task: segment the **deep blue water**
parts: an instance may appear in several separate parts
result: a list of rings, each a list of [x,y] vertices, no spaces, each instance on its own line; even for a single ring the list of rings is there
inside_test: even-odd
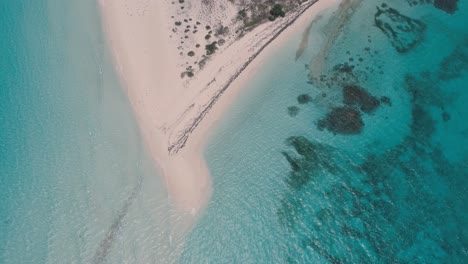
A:
[[[208,146],[206,154],[212,172],[214,184],[213,198],[205,214],[190,235],[181,259],[181,263],[468,263],[467,209],[468,197],[468,107],[468,2],[459,1],[457,10],[435,8],[434,4],[400,0],[381,2],[368,0],[345,12],[328,13],[313,22],[308,47],[299,59],[295,60],[296,50],[302,36],[300,32],[271,57],[248,85],[238,103],[234,105]]]

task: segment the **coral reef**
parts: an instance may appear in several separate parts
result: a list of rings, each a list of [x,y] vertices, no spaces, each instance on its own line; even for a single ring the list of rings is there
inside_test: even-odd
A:
[[[357,106],[362,112],[367,113],[371,113],[375,111],[380,105],[380,101],[375,97],[362,88],[358,86],[354,85],[347,85],[343,87],[343,104],[350,106]]]
[[[293,117],[297,116],[300,110],[299,107],[295,106],[291,106],[287,108],[288,114],[289,116]]]
[[[455,13],[458,7],[457,8],[457,4],[458,0],[434,0],[434,5],[435,7],[444,11],[450,14],[451,14]]]
[[[439,65],[435,64],[430,71],[408,74],[402,79],[398,88],[409,96],[411,120],[409,124],[401,124],[405,128],[409,126],[408,134],[403,134],[401,142],[388,149],[380,149],[378,140],[369,145],[369,151],[366,156],[355,157],[355,153],[339,149],[302,136],[289,137],[287,146],[294,148],[295,153],[282,152],[291,167],[285,181],[290,188],[285,191],[277,212],[280,222],[294,240],[285,257],[293,263],[299,254],[306,264],[317,262],[317,258],[332,263],[423,263],[426,259],[438,263],[462,263],[466,258],[466,235],[464,229],[466,217],[460,209],[468,197],[461,186],[467,186],[467,158],[456,163],[448,159],[435,135],[438,129],[444,129],[444,123],[452,118],[446,110],[455,96],[445,85],[446,81],[464,76],[468,68],[468,41],[460,43]],[[351,57],[349,62],[337,65],[330,72],[310,81],[320,89],[343,89],[343,97],[335,102],[345,106],[335,107],[318,123],[319,129],[325,129],[338,134],[356,134],[364,125],[361,115],[372,113],[381,105],[392,106],[392,100],[386,96],[376,97],[365,90],[366,84],[356,73],[357,65]],[[403,53],[409,51],[420,41],[425,27],[420,23],[384,6],[378,18],[385,33],[398,51]],[[373,76],[369,67],[363,75]],[[440,191],[445,186],[450,191]],[[443,133],[452,133],[449,129]],[[446,224],[448,218],[451,224]]]
[[[309,96],[311,95],[306,94],[302,94],[297,97],[297,100],[300,105],[301,104],[306,104],[308,103],[313,99]]]
[[[408,52],[423,40],[426,25],[420,21],[403,15],[393,8],[377,8],[377,12],[374,17],[375,24],[387,37],[390,41],[392,45],[398,52],[403,53]]]
[[[364,124],[362,117],[361,112],[354,108],[345,106],[346,107],[339,107],[335,108],[330,112],[326,116],[326,117],[318,121],[318,125],[317,125],[320,130],[326,129],[336,134],[342,134],[347,135],[358,134],[362,131]]]
[[[442,80],[447,80],[457,78],[461,76],[464,72],[468,71],[468,39],[465,39],[450,55],[443,60],[441,64],[439,69],[438,78]]]

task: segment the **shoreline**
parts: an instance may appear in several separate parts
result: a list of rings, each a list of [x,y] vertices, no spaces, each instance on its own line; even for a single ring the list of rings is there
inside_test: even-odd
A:
[[[299,10],[294,12],[291,19],[283,23],[281,23],[281,27],[275,32],[271,32],[272,36],[269,36],[268,40],[257,49],[252,55],[248,57],[247,61],[243,63],[239,69],[228,79],[227,83],[223,85],[211,99],[209,103],[203,110],[188,129],[188,134],[184,130],[184,134],[179,140],[168,147],[168,150],[171,155],[177,154],[179,150],[185,147],[185,145],[189,138],[191,133],[196,129],[200,122],[202,122],[204,118],[216,103],[223,94],[231,85],[244,71],[262,52],[266,48],[275,40],[286,30],[291,26],[310,8],[319,2],[319,0],[314,1],[306,4]],[[255,65],[254,67],[259,65]],[[209,86],[210,84],[206,85]]]
[[[236,98],[236,96],[269,54],[286,41],[288,36],[298,30],[320,12],[338,4],[340,0],[306,2],[298,10],[282,19],[269,23],[264,23],[234,42],[227,48],[214,55],[198,76],[185,85],[181,79],[176,65],[178,61],[175,48],[171,46],[167,9],[167,3],[155,2],[148,3],[144,6],[134,3],[99,0],[103,24],[116,69],[129,98],[142,134],[151,155],[166,181],[171,200],[177,209],[194,216],[207,205],[211,194],[211,180],[203,152],[205,144],[211,135],[211,130]],[[165,42],[163,36],[167,37]]]
[[[193,132],[190,136],[187,147],[192,147],[197,152],[204,156],[204,149],[207,143],[216,129],[217,124],[237,99],[239,94],[260,68],[261,65],[279,48],[287,41],[290,36],[295,34],[298,30],[305,29],[308,23],[312,22],[315,18],[323,12],[331,8],[338,8],[340,3],[344,0],[330,0],[326,3],[322,0],[318,0],[298,16],[293,23],[287,27],[264,47],[249,63],[241,73],[237,74],[233,81],[232,81],[219,99],[213,106],[210,112],[202,120],[206,122],[200,122],[199,126]]]

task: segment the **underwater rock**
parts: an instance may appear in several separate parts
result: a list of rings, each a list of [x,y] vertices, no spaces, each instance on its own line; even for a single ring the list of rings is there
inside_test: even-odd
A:
[[[285,157],[290,165],[292,170],[289,176],[286,180],[286,182],[290,188],[295,189],[293,190],[298,190],[304,186],[311,180],[313,175],[310,171],[310,167],[305,160],[293,158],[291,155],[285,152],[281,152]]]
[[[453,233],[438,229],[450,217],[459,216],[452,204],[448,206],[438,193],[433,193],[425,185],[437,174],[448,182],[459,178],[455,184],[464,184],[468,169],[468,158],[464,159],[456,170],[444,155],[444,147],[431,139],[438,128],[442,132],[448,131],[446,126],[437,124],[450,119],[453,109],[449,101],[458,97],[441,81],[460,77],[468,68],[468,45],[461,43],[458,48],[440,64],[430,65],[427,71],[406,75],[401,88],[408,92],[409,99],[408,106],[413,109],[404,113],[413,118],[410,124],[398,124],[405,128],[402,141],[381,153],[380,143],[386,141],[384,136],[368,145],[369,150],[364,160],[351,151],[331,147],[303,137],[292,137],[287,141],[295,151],[282,152],[290,167],[284,182],[288,187],[277,213],[282,225],[287,228],[287,234],[302,243],[295,242],[294,248],[304,252],[313,252],[314,256],[321,255],[323,260],[332,263],[408,263],[431,259],[433,253],[450,260],[461,259],[458,250],[465,244],[458,238],[464,223],[453,224]],[[331,105],[316,125],[321,130],[326,129],[334,133],[357,134],[362,130],[364,111],[359,109],[363,100],[371,98],[370,103],[377,99],[381,105],[391,106],[396,97],[377,96],[367,93],[362,76],[364,66],[369,66],[366,72],[370,75],[370,69],[377,69],[366,56],[366,63],[361,66],[343,63],[323,72],[320,78],[312,79],[314,86],[324,89],[318,92],[328,94],[326,101],[333,100],[337,104]],[[435,233],[427,250],[418,250],[424,246],[412,246],[424,226]],[[352,261],[335,248],[337,238],[353,254]],[[330,176],[324,166],[334,166],[339,173]],[[419,1],[432,5],[434,0],[407,0],[412,2]],[[296,262],[296,249],[291,255],[291,263]],[[466,197],[461,194],[449,194],[454,197]],[[359,224],[352,223],[351,219],[359,219]],[[439,248],[450,254],[455,256],[446,256]],[[446,261],[452,263],[462,263],[462,261]],[[347,91],[344,87],[355,85]],[[435,12],[432,6],[425,6]],[[352,54],[356,63],[358,57]],[[316,197],[323,197],[318,203]],[[357,138],[341,139],[350,141]],[[468,136],[468,128],[463,131]],[[408,125],[411,131],[405,131]],[[453,207],[449,212],[446,207]],[[397,33],[404,31],[395,29]],[[388,16],[381,16],[387,20]]]
[[[435,131],[435,126],[434,121],[429,112],[420,105],[414,105],[412,109],[412,118],[411,129],[413,136],[414,136],[422,141],[427,142],[432,135]]]
[[[325,209],[321,209],[316,215],[317,219],[321,222],[329,222],[334,220],[335,215],[333,210],[328,208],[323,208]]]
[[[304,205],[303,201],[298,197],[294,195],[292,195],[281,199],[280,204],[281,202],[281,207],[277,210],[277,214],[279,218],[281,224],[285,225],[285,227],[286,227],[292,231],[296,226],[296,220],[297,220],[295,216],[300,215],[300,211],[301,212]]]
[[[348,85],[343,87],[343,103],[348,106],[359,106],[360,110],[366,113],[371,113],[377,109],[380,105],[380,101],[369,93],[364,89],[358,86],[354,85]]]
[[[457,4],[458,0],[435,0],[434,2],[434,6],[439,9],[451,14],[455,13],[457,9]]]
[[[445,111],[443,111],[442,116],[442,118],[444,122],[448,122],[451,118],[449,113]]]
[[[447,92],[442,91],[441,88],[442,86],[438,85],[438,79],[434,78],[430,75],[423,78],[417,78],[408,74],[405,78],[405,88],[411,96],[411,101],[413,104],[426,105],[430,105],[438,107],[442,109],[447,102],[446,97]]]
[[[309,247],[326,259],[329,263],[336,264],[340,264],[345,263],[345,262],[332,254],[328,251],[326,246],[321,243],[324,243],[317,239],[308,239],[303,241],[303,247],[305,248]]]
[[[288,114],[289,116],[294,117],[298,115],[300,109],[296,106],[291,106],[287,108]]]
[[[301,104],[306,104],[308,103],[313,99],[309,96],[311,95],[306,94],[302,94],[297,97],[297,100],[300,105]]]
[[[347,225],[344,225],[341,229],[341,234],[344,235],[359,238],[363,238],[364,236],[358,231]]]
[[[382,96],[381,98],[380,96],[380,102],[389,106],[392,106],[392,103],[390,98],[386,96]]]
[[[333,71],[336,71],[342,73],[346,73],[351,74],[353,70],[355,67],[346,63],[342,63],[344,64],[338,64],[333,67]]]
[[[332,163],[331,154],[333,150],[330,146],[322,144],[317,142],[313,142],[303,136],[292,136],[287,139],[286,143],[294,148],[297,153],[303,157],[308,161],[314,163],[314,166],[318,164],[315,163],[323,163],[322,165],[326,163]],[[324,167],[329,167],[328,165]]]
[[[313,177],[317,170],[324,170],[332,174],[336,174],[340,172],[340,170],[334,162],[332,156],[333,149],[331,147],[315,142],[313,142],[302,136],[294,136],[287,139],[286,143],[294,148],[294,150],[301,156],[285,152],[281,152],[290,165],[292,170],[289,176],[286,180],[286,183],[293,189],[298,190],[307,184]]]
[[[312,84],[317,87],[321,89],[326,89],[345,86],[343,85],[358,84],[367,81],[369,72],[362,69],[358,69],[358,65],[354,65],[344,62],[335,65],[329,70],[324,74],[322,74],[318,77],[314,77],[309,74],[309,79],[308,83]]]
[[[451,54],[445,58],[443,60],[440,65],[438,72],[438,77],[442,80],[447,80],[461,77],[464,72],[468,71],[468,40],[464,40],[466,41],[461,45],[457,46]]]
[[[426,25],[420,21],[403,15],[396,10],[392,8],[385,9],[377,8],[377,12],[374,17],[375,24],[387,37],[390,41],[392,45],[398,52],[403,53],[407,52],[413,48],[423,40],[424,32],[426,28]]]
[[[318,129],[321,130],[325,129],[336,134],[350,135],[354,134],[358,134],[361,132],[364,125],[360,111],[359,111],[351,107],[344,106],[346,107],[338,107],[333,109],[325,118],[318,121]]]

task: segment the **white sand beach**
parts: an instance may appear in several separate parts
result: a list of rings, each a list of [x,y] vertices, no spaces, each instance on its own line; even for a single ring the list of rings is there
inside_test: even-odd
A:
[[[176,208],[195,215],[200,209],[204,208],[209,200],[212,188],[209,172],[203,157],[203,147],[212,129],[220,119],[241,90],[245,83],[261,65],[262,61],[268,56],[294,32],[304,28],[319,12],[331,7],[337,7],[340,0],[321,0],[314,4],[310,1],[306,1],[294,12],[288,13],[286,17],[262,24],[239,38],[229,40],[211,56],[204,67],[196,72],[193,78],[181,78],[186,60],[177,47],[178,36],[173,28],[174,22],[170,19],[181,15],[170,1],[132,0],[99,0],[104,27],[117,70],[131,102],[144,139],[157,166],[164,176],[171,199]],[[202,11],[202,1],[190,4],[192,12]],[[226,17],[235,17],[237,10],[227,9]],[[197,20],[202,25],[208,24],[200,14]]]

